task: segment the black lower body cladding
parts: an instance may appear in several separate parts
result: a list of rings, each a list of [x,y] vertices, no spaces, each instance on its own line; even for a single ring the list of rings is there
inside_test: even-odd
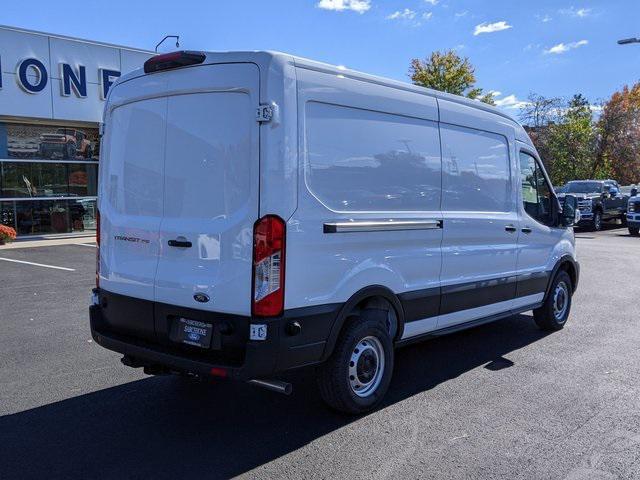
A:
[[[320,362],[329,333],[341,305],[327,305],[289,310],[281,317],[265,319],[252,319],[247,316],[219,313],[169,305],[117,294],[100,289],[96,291],[99,303],[90,307],[91,332],[96,342],[106,348],[134,358],[140,365],[160,365],[174,370],[209,375],[212,368],[223,368],[228,376],[241,380],[271,376],[277,372]],[[181,317],[214,325],[210,348],[206,349],[174,342],[171,338],[171,325]],[[250,323],[267,325],[267,336],[265,340],[249,340]]]
[[[98,303],[90,308],[91,330],[96,342],[106,348],[134,358],[136,364],[165,367],[208,376],[212,368],[223,368],[228,376],[242,380],[267,377],[286,370],[322,362],[331,354],[344,320],[356,306],[352,301],[285,310],[282,316],[274,318],[256,318],[181,307],[121,295],[97,289]],[[552,271],[513,276],[496,279],[401,293],[397,297],[389,291],[394,300],[393,308],[397,310],[399,320],[405,324],[439,315],[467,310],[536,294],[545,294],[558,269],[570,261],[569,273],[575,290],[579,275],[579,265],[574,260],[563,257]],[[181,317],[212,325],[211,343],[208,349],[172,341],[172,328]],[[250,324],[266,325],[267,335],[265,340],[250,340]],[[380,288],[371,287],[370,292],[380,294]]]

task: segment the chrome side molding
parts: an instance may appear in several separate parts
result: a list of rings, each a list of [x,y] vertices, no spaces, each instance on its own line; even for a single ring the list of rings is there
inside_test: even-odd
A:
[[[359,220],[343,222],[328,222],[323,224],[323,233],[369,232],[382,231],[419,230],[427,230],[443,228],[443,220],[439,219],[415,220],[399,220],[390,219],[386,220]]]

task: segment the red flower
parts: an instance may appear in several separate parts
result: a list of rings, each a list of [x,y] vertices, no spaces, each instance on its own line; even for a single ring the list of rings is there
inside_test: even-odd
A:
[[[16,232],[14,228],[4,225],[0,224],[0,239],[6,241],[11,241],[15,239],[16,237]]]

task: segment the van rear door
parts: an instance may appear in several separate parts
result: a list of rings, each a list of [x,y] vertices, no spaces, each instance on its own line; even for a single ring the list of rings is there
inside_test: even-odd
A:
[[[101,287],[110,292],[173,305],[228,313],[249,314],[251,305],[252,229],[258,216],[259,160],[259,124],[256,120],[256,111],[259,104],[259,70],[255,64],[239,63],[188,67],[145,75],[118,84],[111,92],[101,176],[100,208],[102,220]],[[144,330],[154,330],[153,319],[149,318]]]
[[[252,257],[252,240],[253,224],[258,218],[259,162],[259,124],[256,120],[256,112],[259,105],[259,71],[255,64],[227,64],[187,68],[169,72],[168,90],[175,93],[168,96],[163,184],[163,215],[159,231],[159,256],[155,284],[155,301],[167,304],[219,312],[249,315],[251,306]]]

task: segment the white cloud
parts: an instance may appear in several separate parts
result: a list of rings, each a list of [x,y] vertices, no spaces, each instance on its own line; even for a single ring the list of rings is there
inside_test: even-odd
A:
[[[469,12],[466,10],[458,12],[457,12],[454,14],[456,18],[458,18],[465,17]]]
[[[433,6],[437,5],[439,2],[439,0],[423,0],[427,3]]]
[[[519,99],[513,94],[512,94],[500,99],[494,99],[496,106],[506,109],[519,109],[524,107],[529,103]],[[500,96],[502,92],[491,92],[496,96]]]
[[[568,15],[573,17],[584,18],[590,16],[592,12],[592,8],[581,8],[577,9],[572,6],[569,8],[560,9],[559,12],[564,15]]]
[[[546,14],[544,15],[536,15],[536,19],[537,17],[541,22],[546,23],[550,22],[552,19],[552,17],[550,15]]]
[[[432,18],[433,14],[433,12],[424,12],[422,15],[422,19],[425,20],[430,20]]]
[[[483,33],[491,33],[509,29],[513,27],[506,22],[508,21],[497,21],[499,22],[489,23],[485,22],[480,24],[476,26],[474,32],[474,37]]]
[[[400,11],[396,11],[386,17],[387,19],[394,20],[400,19],[401,20],[413,20],[416,16],[416,12],[407,8],[403,9],[405,10]]]
[[[570,50],[575,49],[588,44],[588,40],[581,40],[576,42],[564,43],[560,43],[544,51],[545,54],[561,54],[565,53]]]
[[[317,5],[317,7],[322,9],[336,11],[342,11],[349,10],[354,11],[361,14],[367,12],[371,7],[371,0],[320,0]]]

